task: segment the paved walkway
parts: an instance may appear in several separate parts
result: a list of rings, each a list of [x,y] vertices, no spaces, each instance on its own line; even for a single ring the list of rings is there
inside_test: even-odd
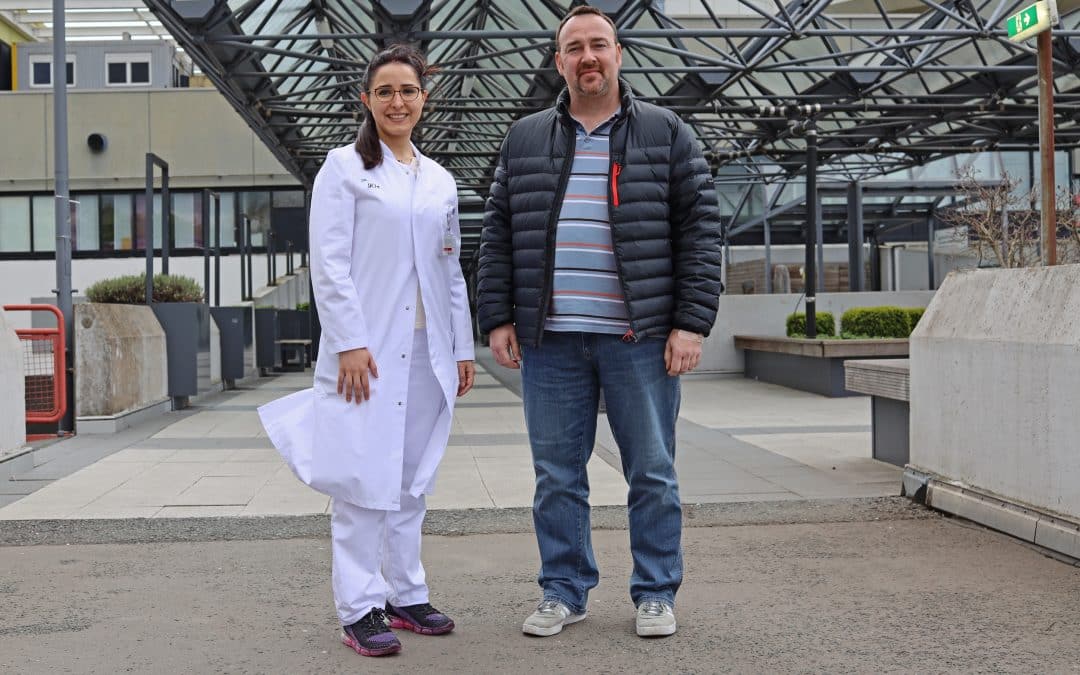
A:
[[[78,436],[37,451],[37,466],[0,485],[0,672],[343,673],[725,672],[1077,672],[1080,661],[1080,569],[1014,539],[938,514],[899,497],[900,469],[870,459],[869,402],[864,398],[831,399],[732,377],[684,377],[678,457],[684,512],[685,581],[678,597],[679,632],[671,638],[647,641],[635,637],[627,585],[631,563],[625,527],[625,494],[615,447],[603,421],[590,471],[596,551],[602,581],[590,596],[588,619],[549,639],[523,637],[519,625],[537,599],[537,555],[529,514],[532,474],[515,373],[483,364],[476,390],[462,401],[425,527],[424,558],[434,602],[454,616],[458,627],[451,635],[433,639],[407,633],[402,654],[383,660],[363,659],[340,645],[331,599],[327,499],[297,481],[267,442],[254,411],[257,405],[309,385],[309,373],[259,379],[252,387],[206,397],[190,410],[172,413],[110,436]]]
[[[328,512],[329,500],[298,481],[270,445],[256,414],[258,405],[311,385],[310,372],[260,378],[251,387],[209,396],[187,411],[172,413],[112,436],[81,436],[52,445],[40,453],[40,464],[0,487],[0,520],[34,519],[153,518],[322,514]],[[869,401],[862,397],[832,399],[738,378],[702,375],[684,378],[677,461],[683,501],[688,504],[837,498],[897,495],[900,484],[899,468],[870,459]],[[451,439],[429,507],[432,511],[524,507],[531,505],[533,477],[522,408],[514,371],[497,372],[486,360],[479,367],[476,389],[458,403]],[[593,505],[625,505],[626,489],[619,467],[618,452],[605,420],[598,425],[597,447],[589,466]]]

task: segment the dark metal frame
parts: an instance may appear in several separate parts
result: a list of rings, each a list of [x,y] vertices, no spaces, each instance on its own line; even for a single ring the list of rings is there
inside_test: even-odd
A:
[[[815,108],[807,117],[818,131],[816,175],[823,182],[846,186],[953,155],[1002,150],[1038,150],[1036,60],[1033,46],[1008,42],[1003,22],[1031,0],[921,0],[919,14],[889,12],[889,0],[876,0],[864,18],[831,14],[832,0],[777,0],[771,13],[745,0],[733,0],[757,20],[716,16],[707,0],[699,0],[703,17],[681,25],[650,0],[594,0],[616,22],[624,52],[623,72],[640,98],[675,111],[695,129],[714,170],[736,164],[741,170],[717,177],[718,185],[782,185],[798,180],[807,171],[807,140],[793,130],[787,110]],[[420,149],[455,174],[465,217],[482,209],[502,139],[515,119],[552,104],[563,83],[554,68],[552,31],[576,0],[374,0],[312,0],[285,10],[286,0],[184,0],[146,0],[149,7],[279,159],[308,189],[328,149],[352,142],[360,115],[359,84],[366,63],[379,48],[400,40],[419,45],[442,70],[432,85]],[[1058,149],[1080,148],[1080,13],[1070,12],[1054,34],[1055,130]],[[462,260],[469,260],[478,242],[479,218],[463,221]],[[744,231],[745,194],[729,220],[729,237]],[[785,236],[801,238],[801,225]],[[794,209],[806,221],[805,205]]]

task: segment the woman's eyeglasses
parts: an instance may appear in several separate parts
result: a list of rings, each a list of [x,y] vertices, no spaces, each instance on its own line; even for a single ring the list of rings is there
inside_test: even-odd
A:
[[[405,86],[400,89],[396,90],[389,86],[383,86],[370,91],[377,101],[384,103],[391,102],[395,94],[400,94],[403,101],[409,102],[417,100],[423,90],[419,87],[415,86]]]

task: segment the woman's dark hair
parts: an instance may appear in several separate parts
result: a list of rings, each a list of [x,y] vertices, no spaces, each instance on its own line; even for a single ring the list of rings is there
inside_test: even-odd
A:
[[[372,79],[379,68],[390,63],[402,63],[409,66],[416,72],[421,88],[425,88],[425,82],[437,69],[429,67],[424,56],[419,50],[404,44],[398,44],[390,47],[376,54],[369,63],[362,80],[362,88],[365,93],[370,89]],[[360,154],[366,169],[371,169],[381,164],[383,156],[377,129],[371,111],[366,109],[355,146],[356,151]]]

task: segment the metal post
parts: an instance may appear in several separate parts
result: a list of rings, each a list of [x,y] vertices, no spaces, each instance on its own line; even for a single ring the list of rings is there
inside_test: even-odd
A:
[[[245,254],[247,258],[247,299],[253,300],[253,255],[251,241],[251,226],[250,219],[246,214],[243,218],[244,226],[244,242]]]
[[[172,207],[168,182],[168,169],[166,164],[162,173],[162,209],[161,222],[162,242],[161,246],[162,256],[162,274],[169,275],[169,256],[172,236],[171,229],[171,221]]]
[[[847,205],[848,240],[849,251],[848,260],[849,268],[848,272],[849,284],[849,291],[855,292],[862,291],[864,286],[863,233],[864,229],[863,212],[863,193],[861,183],[854,181],[848,184]]]
[[[242,212],[240,195],[236,194],[234,198],[234,240],[239,257],[240,265],[240,289],[241,301],[245,301],[249,299],[246,292],[246,264],[244,242],[244,217]]]
[[[824,292],[825,287],[824,274],[825,266],[824,257],[823,210],[819,195],[817,195],[815,209],[817,266],[817,291]]]
[[[145,198],[144,241],[146,253],[145,301],[147,305],[152,304],[153,292],[153,251],[154,247],[153,226],[154,209],[153,204],[153,178],[155,166],[161,168],[162,178],[163,212],[167,213],[163,221],[163,239],[167,240],[168,236],[164,222],[169,211],[168,202],[168,163],[152,153],[145,153]],[[163,260],[162,273],[167,275],[167,245],[163,245]]]
[[[1041,200],[1042,260],[1044,265],[1057,265],[1056,189],[1054,159],[1054,118],[1052,44],[1052,29],[1048,28],[1037,36],[1039,96],[1039,129],[1041,164]]]
[[[928,286],[929,290],[936,290],[936,280],[934,254],[935,256],[934,247],[935,232],[934,225],[934,218],[932,213],[927,217],[928,269]]]
[[[274,259],[275,255],[274,244],[274,234],[272,230],[268,230],[266,234],[267,264],[267,287],[276,285],[276,278],[274,272]]]
[[[806,230],[805,275],[806,337],[812,339],[817,337],[816,317],[817,263],[816,247],[819,224],[818,198],[816,181],[817,165],[817,133],[813,121],[807,121],[806,126],[807,161],[806,170],[806,212],[809,218]]]
[[[214,208],[214,256],[215,260],[214,267],[214,307],[220,306],[221,266],[220,253],[221,255],[221,232],[220,209],[220,195],[215,197]]]
[[[771,241],[771,229],[767,217],[763,219],[765,267],[765,291],[768,295],[774,292],[772,276]]]
[[[152,227],[153,219],[153,182],[154,162],[152,153],[147,153],[145,159],[145,172],[146,180],[144,196],[144,243],[146,260],[145,265],[145,302],[148,306],[152,304],[153,290],[153,231]]]
[[[208,231],[209,225],[209,211],[210,191],[203,188],[201,202],[202,242],[204,265],[204,301],[209,307],[210,301],[210,251]]]
[[[53,64],[54,160],[55,164],[54,183],[55,245],[57,306],[63,317],[64,334],[68,336],[65,358],[65,377],[67,397],[67,413],[58,423],[58,433],[74,432],[74,412],[73,351],[74,327],[71,268],[72,264],[72,230],[70,216],[69,191],[67,92],[65,1],[53,0]]]

